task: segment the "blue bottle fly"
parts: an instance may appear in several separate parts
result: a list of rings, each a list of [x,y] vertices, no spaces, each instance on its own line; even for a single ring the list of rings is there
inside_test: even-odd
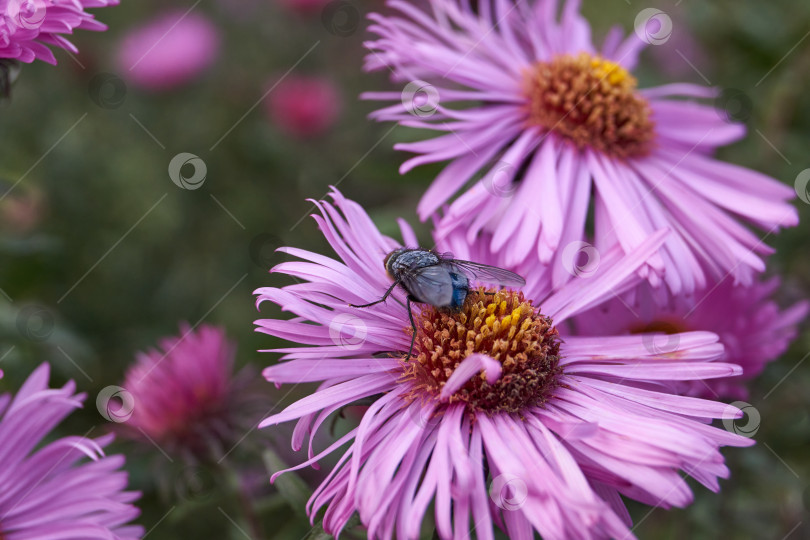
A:
[[[454,259],[451,254],[442,254],[419,248],[399,248],[389,253],[384,260],[384,267],[394,282],[379,300],[363,305],[350,305],[359,308],[372,306],[385,301],[398,284],[407,294],[407,310],[413,331],[410,348],[406,360],[411,357],[417,331],[411,309],[411,302],[426,304],[442,309],[457,311],[462,307],[470,290],[470,281],[476,281],[501,286],[518,288],[525,285],[525,280],[516,273],[500,268],[468,261]]]

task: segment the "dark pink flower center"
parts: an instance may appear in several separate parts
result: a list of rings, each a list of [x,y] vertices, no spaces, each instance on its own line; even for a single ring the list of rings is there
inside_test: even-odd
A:
[[[537,62],[524,73],[524,90],[527,97],[528,124],[553,131],[579,148],[590,147],[617,158],[643,157],[649,153],[655,136],[655,131],[648,102],[636,92],[636,79],[617,63],[586,53],[560,55],[547,62]]]
[[[458,312],[450,312],[429,306],[423,309],[417,321],[417,338],[413,357],[405,365],[403,380],[413,381],[414,385],[408,396],[414,399],[438,396],[448,379],[463,360],[474,353],[485,354],[501,363],[502,371],[501,377],[491,385],[482,374],[471,379],[450,397],[450,402],[465,402],[471,411],[519,413],[529,407],[539,405],[547,400],[562,370],[559,364],[559,335],[550,318],[543,315],[526,300],[522,293],[505,291],[493,292],[480,289],[469,292],[465,303]]]

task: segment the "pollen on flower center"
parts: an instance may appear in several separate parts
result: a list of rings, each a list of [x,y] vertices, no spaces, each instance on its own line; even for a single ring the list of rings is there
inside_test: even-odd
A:
[[[567,139],[579,148],[590,147],[617,158],[641,157],[649,153],[655,134],[650,107],[646,100],[636,92],[636,79],[617,63],[586,53],[577,55],[560,55],[547,62],[538,61],[524,73],[524,90],[527,96],[529,124],[553,131]]]
[[[501,377],[491,385],[482,374],[472,378],[450,398],[450,402],[465,402],[471,411],[519,413],[528,407],[542,404],[556,385],[558,375],[563,371],[559,365],[559,336],[550,318],[544,316],[525,299],[522,293],[503,291],[492,293],[481,289],[471,291],[459,312],[448,312],[429,306],[423,310],[417,321],[417,338],[413,357],[405,364],[404,380],[411,380],[415,384],[410,396],[415,398],[439,394],[449,378],[462,361],[473,353],[485,354],[500,362],[502,367]]]

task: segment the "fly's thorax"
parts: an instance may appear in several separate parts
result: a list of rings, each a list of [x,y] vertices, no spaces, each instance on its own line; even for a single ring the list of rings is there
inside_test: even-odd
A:
[[[501,412],[519,413],[530,407],[541,406],[550,396],[562,371],[559,362],[559,335],[550,318],[546,317],[518,292],[478,289],[470,290],[462,307],[455,312],[428,306],[416,317],[417,335],[416,344],[411,359],[404,364],[403,381],[412,383],[407,395],[411,399],[436,399],[449,378],[464,359],[475,353],[485,354],[501,363],[502,376],[493,384],[488,383],[483,373],[473,377],[450,398],[450,402],[465,403],[469,411],[493,414]]]
[[[385,263],[386,270],[392,278],[397,279],[402,272],[435,265],[440,262],[439,257],[434,253],[430,251],[417,248],[401,248],[391,252],[386,258]]]

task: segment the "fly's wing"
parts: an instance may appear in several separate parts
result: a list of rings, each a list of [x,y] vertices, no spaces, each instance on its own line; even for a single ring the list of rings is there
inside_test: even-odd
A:
[[[453,297],[453,286],[452,279],[447,268],[440,265],[435,265],[414,269],[403,273],[401,281],[405,289],[420,302],[442,307],[450,305]]]
[[[478,281],[484,283],[494,284],[506,287],[513,287],[518,288],[523,287],[526,283],[524,278],[517,274],[508,270],[488,265],[467,261],[453,260],[447,262],[465,273],[471,281]]]

